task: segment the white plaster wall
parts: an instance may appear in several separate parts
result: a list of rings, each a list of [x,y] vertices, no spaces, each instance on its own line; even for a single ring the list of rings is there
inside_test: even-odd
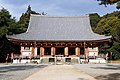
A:
[[[97,51],[98,53],[98,47],[93,47],[93,49],[89,47],[88,46],[88,50],[91,51]]]
[[[21,47],[21,52],[22,56],[27,56],[32,55],[32,47],[30,47],[30,50],[25,50],[24,47]]]
[[[89,52],[88,55],[91,56],[98,56],[98,52]]]
[[[20,61],[22,62],[20,63],[30,63],[30,60],[24,59]]]
[[[37,56],[37,47],[35,47],[34,52],[34,56]]]
[[[30,47],[30,50],[25,50],[24,47],[21,47],[21,51],[32,51],[32,47]]]
[[[14,58],[13,63],[20,63],[19,60],[15,59]]]
[[[32,52],[22,52],[22,56],[28,56],[32,55]]]

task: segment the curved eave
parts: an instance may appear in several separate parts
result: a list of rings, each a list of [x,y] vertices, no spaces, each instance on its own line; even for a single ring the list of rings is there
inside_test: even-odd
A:
[[[8,38],[9,41],[13,41],[24,42],[36,42],[34,41],[39,42],[99,42],[97,43],[102,42],[107,42],[111,39],[109,38],[105,39],[93,40],[24,40],[11,38]]]

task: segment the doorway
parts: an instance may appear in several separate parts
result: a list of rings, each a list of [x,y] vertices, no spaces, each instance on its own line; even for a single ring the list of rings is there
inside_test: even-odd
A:
[[[69,55],[75,55],[75,48],[71,47],[69,49]]]
[[[51,48],[49,47],[45,47],[44,50],[44,55],[51,55]]]
[[[83,55],[84,55],[84,48],[80,48],[80,54]]]
[[[64,48],[56,48],[56,55],[64,55]]]
[[[38,47],[37,50],[37,55],[40,55],[40,47]]]

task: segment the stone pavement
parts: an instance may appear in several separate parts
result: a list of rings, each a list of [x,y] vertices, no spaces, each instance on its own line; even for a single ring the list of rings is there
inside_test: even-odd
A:
[[[41,69],[37,72],[25,79],[26,80],[97,80],[95,79],[91,76],[87,74],[79,69],[76,68],[71,65],[49,65],[49,66],[42,69]]]

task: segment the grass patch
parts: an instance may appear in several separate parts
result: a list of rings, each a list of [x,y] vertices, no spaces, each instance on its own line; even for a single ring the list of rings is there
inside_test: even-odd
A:
[[[111,63],[120,63],[120,59],[118,60],[111,60]]]

